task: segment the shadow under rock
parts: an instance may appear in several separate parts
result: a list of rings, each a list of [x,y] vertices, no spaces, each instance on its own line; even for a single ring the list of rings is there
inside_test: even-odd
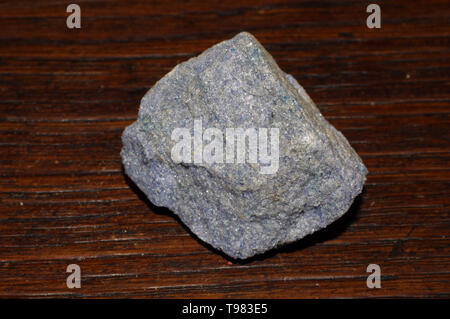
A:
[[[127,184],[137,195],[143,202],[145,202],[152,212],[172,217],[193,237],[202,245],[215,253],[220,255],[225,259],[235,264],[247,264],[256,261],[260,261],[272,257],[279,253],[291,252],[301,250],[319,243],[336,238],[346,230],[350,224],[356,221],[362,199],[365,189],[355,198],[353,203],[347,212],[341,217],[326,227],[292,243],[285,244],[279,247],[243,260],[230,257],[223,252],[215,248],[202,240],[185,225],[178,216],[166,207],[159,207],[154,205],[131,179],[123,172]]]

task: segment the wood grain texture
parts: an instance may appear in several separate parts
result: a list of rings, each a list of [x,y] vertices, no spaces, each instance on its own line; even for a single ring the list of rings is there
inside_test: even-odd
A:
[[[105,1],[77,1],[82,10],[82,29],[66,29],[66,1],[18,1],[0,1],[0,297],[148,297],[157,298],[206,297],[314,298],[322,297],[450,297],[450,167],[450,6],[447,0],[406,1],[376,1],[382,7],[382,29],[368,29],[365,23],[367,2],[347,0],[333,1]],[[276,59],[283,70],[294,75],[312,97],[327,119],[347,137],[370,171],[364,191],[346,215],[328,228],[294,244],[243,263],[233,263],[197,240],[168,211],[153,207],[123,173],[119,155],[122,130],[136,118],[140,99],[152,85],[178,63],[198,54],[215,43],[231,37],[242,30],[251,31]],[[82,289],[66,288],[66,266],[73,263],[80,265],[82,273]],[[382,289],[368,289],[366,268],[369,263],[380,264],[382,272]]]

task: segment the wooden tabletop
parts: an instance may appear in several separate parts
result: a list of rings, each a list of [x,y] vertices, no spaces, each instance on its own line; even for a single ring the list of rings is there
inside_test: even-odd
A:
[[[115,1],[105,0],[77,1],[81,9],[81,29],[66,27],[68,1],[30,1],[0,1],[0,297],[148,297],[152,298],[211,297],[313,298],[326,297],[450,297],[450,169],[450,58],[450,6],[447,0],[406,1],[377,1],[381,8],[381,28],[368,28],[366,7],[370,2],[348,0],[330,1]],[[328,120],[347,137],[370,171],[363,193],[345,216],[326,229],[298,242],[246,262],[232,262],[195,238],[166,210],[153,207],[132,182],[124,175],[119,154],[122,130],[136,119],[140,99],[151,86],[180,62],[197,55],[210,46],[244,30],[253,33],[274,57],[284,71],[293,75],[305,88]],[[68,289],[66,267],[75,263],[81,268],[81,288]],[[381,269],[381,288],[367,288],[368,264],[378,264]]]

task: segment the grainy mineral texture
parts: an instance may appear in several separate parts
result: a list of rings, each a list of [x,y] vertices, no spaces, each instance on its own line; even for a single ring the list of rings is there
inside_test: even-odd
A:
[[[251,34],[243,32],[208,49],[198,56],[178,65],[154,85],[142,99],[137,120],[126,128],[122,136],[123,147],[121,154],[125,171],[155,205],[169,208],[202,240],[234,258],[245,259],[286,243],[292,242],[327,226],[345,213],[363,187],[367,170],[359,157],[342,134],[326,121],[309,96],[293,77],[281,71],[273,58]],[[238,160],[239,133],[229,139],[230,128],[245,129],[248,149],[243,162]],[[257,161],[252,160],[252,145],[258,145]],[[263,145],[270,156],[270,163],[261,156]],[[235,143],[237,156],[232,157],[227,153]],[[184,127],[192,138],[191,142],[185,134],[178,136]],[[207,158],[208,149],[214,160]],[[256,144],[251,142],[257,132]],[[179,152],[189,157],[176,156]]]

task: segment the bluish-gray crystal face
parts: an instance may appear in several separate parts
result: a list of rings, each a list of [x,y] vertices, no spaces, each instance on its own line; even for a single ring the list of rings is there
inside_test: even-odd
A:
[[[280,70],[273,58],[251,34],[243,32],[208,49],[198,56],[178,65],[154,85],[142,99],[137,120],[125,129],[122,136],[123,147],[121,154],[125,172],[155,205],[169,208],[202,240],[234,258],[245,259],[286,243],[292,242],[327,226],[345,213],[363,187],[367,170],[359,157],[342,134],[325,120],[312,100],[294,78]],[[244,136],[244,161],[238,161],[238,133],[231,139],[226,138],[230,128],[252,133]],[[261,145],[267,146],[270,162],[262,162]],[[256,162],[252,160],[252,149],[257,145]],[[186,156],[174,157],[174,150],[180,150]],[[266,133],[267,143],[261,144]],[[208,160],[208,149],[213,158]],[[211,151],[213,140],[216,147]],[[179,149],[181,141],[186,144]]]

